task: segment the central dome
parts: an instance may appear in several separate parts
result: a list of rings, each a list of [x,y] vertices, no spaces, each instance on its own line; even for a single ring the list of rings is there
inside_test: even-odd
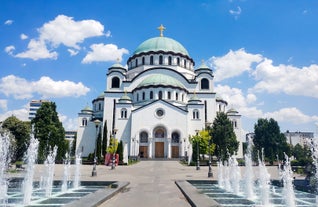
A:
[[[135,51],[134,54],[135,55],[152,51],[154,52],[159,51],[169,52],[180,53],[184,55],[189,56],[189,55],[186,49],[178,42],[170,38],[164,37],[155,37],[147,40],[140,44]]]
[[[184,87],[181,82],[174,78],[170,76],[162,74],[154,74],[144,79],[137,87],[137,88],[151,86],[161,85],[165,86],[169,86],[181,88],[185,88]]]

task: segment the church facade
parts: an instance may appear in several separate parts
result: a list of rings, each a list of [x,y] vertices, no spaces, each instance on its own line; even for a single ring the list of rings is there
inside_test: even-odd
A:
[[[78,114],[77,153],[81,152],[84,157],[95,150],[96,129],[93,120],[98,118],[102,124],[107,124],[108,131],[124,144],[124,162],[130,157],[139,156],[145,158],[179,158],[191,155],[191,144],[189,140],[189,136],[195,135],[197,130],[201,130],[212,124],[218,111],[226,112],[233,125],[240,146],[237,157],[242,157],[241,125],[241,117],[237,111],[227,108],[227,102],[221,99],[214,89],[213,71],[203,63],[199,67],[195,67],[195,63],[183,45],[173,39],[163,36],[163,27],[159,27],[161,33],[159,37],[150,38],[139,45],[127,61],[127,68],[118,63],[110,67],[106,75],[106,90],[93,101],[93,109],[86,107]]]

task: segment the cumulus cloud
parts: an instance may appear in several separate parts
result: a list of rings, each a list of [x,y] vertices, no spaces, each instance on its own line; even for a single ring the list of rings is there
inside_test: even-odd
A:
[[[12,20],[7,20],[3,23],[6,25],[10,25],[13,24],[14,21]]]
[[[21,40],[29,39],[28,38],[28,36],[22,33],[20,36]]]
[[[78,125],[77,126],[78,122],[77,124],[78,121],[77,118],[70,118],[65,115],[59,113],[58,116],[59,116],[59,120],[63,123],[63,128],[64,126],[65,130],[76,130]]]
[[[304,67],[298,68],[290,65],[286,65],[282,64],[277,66],[273,65],[272,60],[266,58],[263,62],[258,65],[253,73],[252,73],[257,82],[255,86],[250,91],[260,92],[277,93],[281,92],[285,93],[289,95],[296,95],[307,96],[311,97],[318,98],[318,65],[313,64],[308,67]]]
[[[25,51],[16,55],[16,57],[23,58],[29,58],[35,60],[47,58],[56,59],[58,54],[53,50],[61,45],[78,50],[80,49],[79,44],[83,42],[87,38],[99,36],[102,36],[104,31],[104,26],[99,22],[94,20],[90,20],[74,21],[72,17],[70,17],[63,15],[58,15],[55,19],[46,23],[40,28],[38,29],[39,37],[31,39],[28,45],[28,49]]]
[[[26,79],[18,77],[13,75],[9,75],[0,79],[0,92],[8,96],[12,96],[16,99],[28,99],[33,97],[34,93],[40,94],[44,98],[50,98],[73,97],[77,97],[85,95],[91,90],[81,83],[82,82],[76,83],[67,80],[63,81],[55,81],[50,78],[45,76],[40,78],[40,80],[36,81],[27,81]]]
[[[266,113],[265,112],[264,117],[271,118],[273,118],[278,121],[287,121],[295,124],[306,123],[314,121],[318,121],[318,116],[312,116],[306,115],[303,113],[298,109],[294,107],[290,107],[292,108],[283,108],[277,111]]]
[[[231,50],[225,55],[221,57],[211,57],[208,62],[211,67],[215,69],[215,81],[219,81],[240,75],[244,72],[252,70],[252,68],[251,68],[253,64],[261,62],[263,59],[262,55],[258,54],[254,54],[248,53],[242,48],[240,49],[235,51]]]
[[[18,118],[19,120],[24,121],[28,121],[28,114],[29,112],[27,107],[23,108],[15,110],[7,111],[3,114],[0,114],[0,121],[4,121],[6,119],[11,116],[14,116]]]
[[[69,52],[71,56],[74,56],[78,54],[78,51],[72,49],[68,49],[68,53]]]
[[[11,46],[7,46],[5,49],[5,52],[9,54],[9,55],[13,55],[13,50],[14,52],[15,48],[13,45],[9,45]]]
[[[117,61],[117,60],[121,61],[124,54],[128,54],[128,50],[124,48],[119,49],[116,45],[112,44],[104,44],[100,43],[102,44],[94,44],[90,46],[91,50],[84,58],[82,61],[82,63],[89,63],[97,61],[97,62],[110,61]]]
[[[8,101],[4,99],[0,99],[0,109],[3,109],[1,110],[6,111],[7,109],[7,103]]]

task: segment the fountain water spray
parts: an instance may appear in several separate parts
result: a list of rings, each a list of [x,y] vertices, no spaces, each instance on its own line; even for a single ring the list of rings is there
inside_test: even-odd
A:
[[[282,172],[283,189],[282,193],[285,201],[286,206],[291,207],[295,207],[296,205],[295,200],[295,196],[293,184],[293,173],[291,168],[290,161],[289,157],[284,153],[285,157],[285,163],[284,163]]]
[[[245,189],[245,193],[247,198],[252,200],[255,198],[254,189],[254,176],[252,164],[252,141],[249,137],[248,142],[247,153],[244,155],[245,159],[245,179],[244,177],[245,183],[244,181]]]
[[[260,193],[259,198],[261,202],[261,204],[265,206],[269,206],[270,204],[270,175],[267,170],[265,163],[264,154],[264,149],[262,149],[262,153],[261,160],[259,157],[259,183]]]
[[[33,187],[34,167],[35,163],[37,159],[39,142],[37,139],[35,139],[33,134],[31,134],[30,144],[27,151],[26,160],[27,165],[26,169],[26,173],[24,178],[23,187],[23,195],[24,193],[23,204],[25,204],[26,205],[30,203],[32,194]]]
[[[46,177],[44,178],[45,184],[45,195],[46,197],[50,197],[52,193],[53,180],[54,174],[55,163],[55,159],[57,152],[57,146],[54,146],[53,151],[51,149],[50,151],[44,164],[45,164],[46,168]]]
[[[229,158],[230,177],[231,188],[232,190],[235,194],[239,194],[240,188],[240,181],[241,177],[240,168],[239,168],[237,160],[235,156],[234,155]]]
[[[67,190],[69,182],[69,178],[70,162],[70,157],[68,153],[66,153],[64,163],[63,181],[61,189],[62,192],[68,191]]]
[[[2,135],[0,132],[0,203],[3,204],[7,203],[7,193],[8,185],[6,175],[5,173],[8,168],[8,164],[10,161],[10,152],[9,154],[10,142],[9,133],[4,132]]]
[[[75,163],[75,167],[74,182],[73,186],[74,188],[78,188],[80,185],[80,168],[82,159],[81,158],[81,153],[78,153],[76,156]]]
[[[311,145],[311,154],[313,161],[313,163],[315,167],[315,177],[316,193],[316,203],[318,206],[318,194],[317,196],[318,190],[318,140],[317,140],[318,138],[314,138],[313,140],[312,138]]]

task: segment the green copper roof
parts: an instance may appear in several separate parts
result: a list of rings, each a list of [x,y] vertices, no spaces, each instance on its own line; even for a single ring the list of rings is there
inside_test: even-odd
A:
[[[161,74],[154,74],[144,79],[138,86],[139,87],[144,87],[146,86],[157,85],[172,86],[177,87],[184,88],[184,87],[181,82],[174,78],[170,76]]]
[[[164,37],[154,37],[156,38],[151,38],[145,41],[138,46],[134,53],[134,55],[144,52],[157,51],[162,51],[166,52],[170,51],[176,53],[181,53],[181,54],[189,56],[189,55],[186,49],[178,42],[170,38]]]

